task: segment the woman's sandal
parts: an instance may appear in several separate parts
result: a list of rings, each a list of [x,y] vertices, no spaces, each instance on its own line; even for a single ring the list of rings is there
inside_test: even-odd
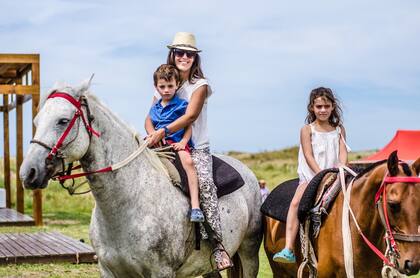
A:
[[[216,247],[212,252],[210,258],[212,269],[215,269],[219,272],[233,267],[234,266],[232,261],[228,253],[224,248],[224,246],[220,243],[221,246]],[[226,261],[226,258],[229,262],[230,263],[225,266],[223,266],[223,261]],[[212,258],[213,257],[216,264],[216,268],[214,266]],[[224,253],[225,255],[222,254]]]

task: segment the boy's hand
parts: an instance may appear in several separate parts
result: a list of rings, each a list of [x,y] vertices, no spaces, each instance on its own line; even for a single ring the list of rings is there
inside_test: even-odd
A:
[[[157,146],[155,145],[160,146],[162,145],[161,142],[164,138],[165,136],[165,132],[163,128],[160,129],[149,134],[147,137],[149,140],[149,141],[148,147]]]
[[[172,146],[175,151],[178,151],[185,150],[186,144],[187,143],[179,142],[177,143],[173,143]]]

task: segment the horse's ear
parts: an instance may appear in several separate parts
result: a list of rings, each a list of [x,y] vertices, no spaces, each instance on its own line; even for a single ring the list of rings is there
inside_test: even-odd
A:
[[[418,175],[419,177],[420,171],[420,156],[412,165],[412,168],[415,172],[417,177]]]
[[[81,84],[77,89],[76,91],[81,95],[88,91],[91,85],[93,77],[94,77],[94,72],[89,79],[84,80]]]
[[[397,150],[396,150],[389,155],[387,163],[388,169],[389,172],[391,176],[394,176],[398,175],[399,170],[398,166],[399,164],[399,160],[397,154]]]

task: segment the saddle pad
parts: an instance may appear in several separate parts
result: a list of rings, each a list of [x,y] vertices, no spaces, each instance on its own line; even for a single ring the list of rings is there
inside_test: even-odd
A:
[[[305,222],[306,217],[311,209],[314,207],[314,204],[317,193],[318,187],[325,175],[331,172],[336,173],[338,173],[338,168],[329,168],[331,169],[327,169],[323,170],[313,177],[302,196],[298,209],[298,218],[301,223]]]
[[[239,173],[230,165],[221,159],[215,156],[212,156],[213,166],[213,179],[215,184],[217,188],[217,194],[218,198],[231,193],[243,186],[245,182],[244,181]],[[181,185],[180,187],[186,196],[189,196],[188,178],[177,153],[176,154],[176,158],[173,162],[179,173],[181,178]]]
[[[280,221],[286,222],[288,210],[292,199],[299,183],[299,179],[297,178],[290,180],[286,181],[280,184],[269,194],[264,202],[261,207],[261,212],[265,215]]]

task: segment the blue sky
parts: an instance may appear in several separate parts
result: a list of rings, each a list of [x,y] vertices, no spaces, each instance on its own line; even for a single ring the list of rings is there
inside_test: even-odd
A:
[[[92,90],[118,115],[142,133],[144,120],[150,106],[153,92],[152,74],[156,67],[166,61],[167,47],[176,31],[188,31],[196,34],[198,47],[202,49],[203,69],[215,92],[209,101],[209,124],[212,148],[219,152],[233,150],[253,152],[278,149],[298,144],[300,127],[304,124],[308,94],[313,87],[330,86],[342,100],[349,145],[355,150],[380,148],[390,140],[397,129],[419,129],[420,115],[420,3],[416,1],[163,1],[70,1],[56,0],[34,1],[1,1],[2,13],[0,20],[0,53],[41,53],[41,88],[44,93],[58,80],[77,85],[95,72]],[[30,141],[30,115],[26,114],[25,142]]]

